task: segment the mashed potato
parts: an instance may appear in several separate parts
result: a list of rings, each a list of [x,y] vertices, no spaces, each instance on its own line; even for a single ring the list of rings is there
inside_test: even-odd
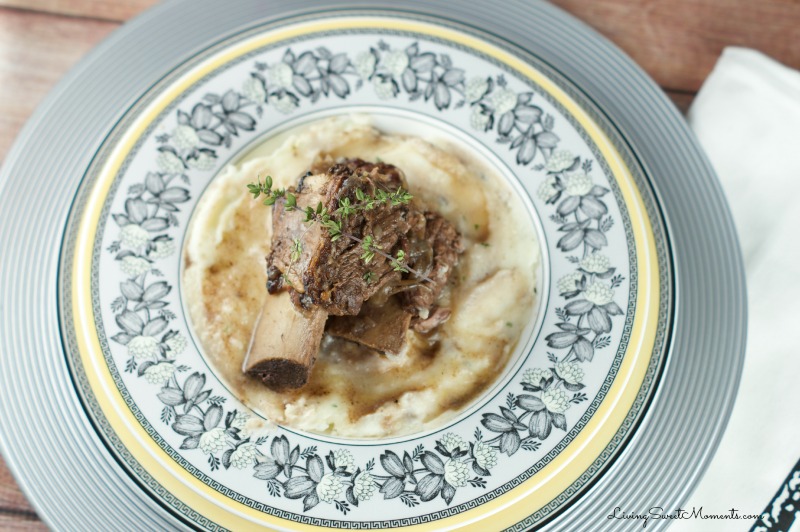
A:
[[[383,134],[375,129],[366,115],[322,120],[291,134],[279,145],[256,150],[239,167],[229,167],[215,179],[202,198],[193,217],[184,253],[183,289],[194,330],[217,373],[243,402],[273,422],[308,431],[357,438],[391,437],[432,428],[458,414],[502,373],[523,329],[533,316],[538,250],[535,233],[522,204],[503,181],[454,148],[437,140],[435,145],[420,138]],[[463,235],[466,249],[442,296],[441,305],[452,307],[452,317],[429,337],[409,330],[407,348],[398,356],[386,356],[340,339],[325,337],[308,385],[297,391],[275,393],[240,371],[252,331],[266,297],[265,256],[270,252],[271,210],[247,194],[246,184],[269,174],[278,188],[292,186],[320,153],[388,162],[404,170],[411,193],[448,219]]]

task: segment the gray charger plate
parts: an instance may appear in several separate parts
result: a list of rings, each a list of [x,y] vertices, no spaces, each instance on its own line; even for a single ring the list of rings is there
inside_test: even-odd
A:
[[[381,8],[365,2],[297,2],[290,7],[254,0],[229,3],[173,1],[147,12],[111,36],[64,79],[23,130],[0,175],[0,305],[3,315],[0,331],[0,442],[12,471],[46,523],[55,529],[158,529],[187,527],[186,521],[153,499],[111,455],[84,411],[70,377],[60,335],[57,294],[59,251],[71,203],[81,180],[103,140],[126,110],[155,82],[203,48],[243,30],[272,21],[322,10]],[[628,511],[645,511],[655,505],[674,510],[686,499],[714,453],[733,403],[744,356],[746,321],[744,276],[735,229],[714,173],[680,115],[656,85],[620,51],[575,19],[544,3],[507,2],[501,10],[484,2],[408,1],[399,9],[389,2],[384,9],[437,17],[486,31],[534,54],[579,87],[618,129],[650,179],[664,218],[673,259],[674,295],[670,344],[661,380],[641,424],[610,468],[568,508],[551,519],[546,526],[555,529],[634,529],[638,522],[606,519],[617,505]]]

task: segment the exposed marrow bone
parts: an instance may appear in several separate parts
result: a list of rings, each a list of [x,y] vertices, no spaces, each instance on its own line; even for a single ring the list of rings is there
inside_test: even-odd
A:
[[[290,294],[285,291],[267,297],[253,333],[248,351],[243,366],[243,371],[262,380],[268,387],[277,391],[299,388],[306,384],[323,336],[327,314],[324,310],[316,307],[307,311],[298,309],[292,302]]]

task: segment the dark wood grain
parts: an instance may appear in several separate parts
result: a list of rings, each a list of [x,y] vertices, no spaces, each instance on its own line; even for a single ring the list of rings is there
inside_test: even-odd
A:
[[[5,509],[11,509],[22,512],[28,512],[33,513],[33,509],[19,489],[16,484],[2,457],[0,457],[0,513]]]
[[[4,158],[18,132],[40,102],[58,80],[90,49],[117,27],[119,23],[74,18],[42,13],[34,13],[0,7],[0,81],[0,137],[0,161]]]
[[[551,0],[608,37],[630,55],[659,83],[682,113],[688,109],[697,91],[724,47],[734,45],[756,48],[795,68],[800,68],[800,0]],[[0,161],[4,158],[13,140],[36,106],[58,80],[88,51],[124,21],[155,4],[156,0],[0,0],[0,150]],[[16,484],[4,462],[0,458],[0,530],[19,531],[45,530],[44,526]]]
[[[21,515],[13,513],[3,513],[0,510],[0,530],[7,532],[29,532],[34,531],[38,532],[48,530],[44,523],[35,516]]]
[[[681,112],[682,114],[686,114],[697,93],[691,92],[683,92],[666,89],[665,91],[667,95]]]
[[[724,47],[735,45],[755,48],[795,68],[800,68],[800,3],[796,0],[552,0],[552,2],[570,12],[612,40],[638,63],[664,88],[685,92],[696,92],[710,71]]]
[[[2,457],[0,457],[0,531],[17,531],[46,530],[45,526],[38,518],[35,512],[15,482]]]
[[[127,20],[155,4],[158,0],[0,0],[0,6],[16,8],[29,11],[49,13],[74,17],[122,22]]]

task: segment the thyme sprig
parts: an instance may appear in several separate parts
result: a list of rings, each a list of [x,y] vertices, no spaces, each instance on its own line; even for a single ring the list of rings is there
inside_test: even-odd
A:
[[[290,257],[291,262],[294,263],[298,262],[301,256],[303,249],[302,243],[298,237],[293,240],[292,251]]]
[[[254,195],[254,199],[258,199],[263,193],[266,197],[263,201],[264,205],[272,206],[280,198],[286,197],[287,203],[287,210],[292,210],[296,205],[296,196],[291,193],[287,194],[286,189],[272,189],[273,181],[271,176],[267,176],[262,184],[259,176],[256,183],[250,183],[247,185],[249,192]]]
[[[373,196],[360,189],[355,189],[356,204],[346,197],[339,200],[337,209],[331,213],[320,201],[316,207],[307,206],[304,211],[306,223],[318,223],[328,231],[332,241],[336,241],[343,237],[358,243],[363,251],[360,259],[369,265],[378,254],[388,260],[392,270],[405,273],[411,273],[421,280],[433,282],[429,277],[409,266],[406,261],[405,251],[400,250],[393,256],[383,251],[372,235],[365,235],[363,239],[342,231],[343,221],[359,212],[369,211],[386,204],[397,206],[409,203],[413,198],[412,194],[400,187],[395,191],[377,189]],[[249,192],[257,199],[264,194],[263,204],[271,206],[281,199],[285,200],[284,209],[291,212],[297,208],[297,197],[285,189],[273,189],[273,179],[268,175],[263,182],[258,178],[256,183],[247,184]],[[302,242],[298,239],[294,239],[290,259],[294,263],[299,260],[303,250]],[[374,281],[376,275],[369,270],[363,277],[368,284]]]

